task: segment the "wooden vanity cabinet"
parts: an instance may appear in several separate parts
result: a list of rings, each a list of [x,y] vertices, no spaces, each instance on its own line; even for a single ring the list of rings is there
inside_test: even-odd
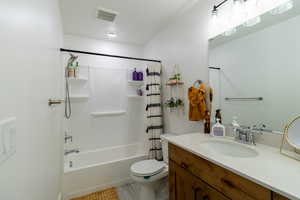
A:
[[[182,168],[180,167],[172,161],[170,161],[169,164],[169,173],[170,195],[170,200],[228,200],[230,199],[226,197],[198,178],[194,176]]]
[[[272,199],[275,200],[288,200],[288,198],[282,196],[274,192],[272,192]]]
[[[169,184],[170,200],[248,200],[287,200],[286,198],[279,195],[251,181],[229,171],[195,155],[183,149],[172,144],[169,144]]]

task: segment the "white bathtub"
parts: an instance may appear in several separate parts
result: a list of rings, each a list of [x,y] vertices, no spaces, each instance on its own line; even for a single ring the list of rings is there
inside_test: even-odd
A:
[[[136,144],[132,144],[124,146],[120,146],[111,148],[99,149],[99,150],[83,152],[65,157],[65,166],[63,180],[63,195],[65,200],[87,194],[93,192],[111,187],[116,187],[131,182],[130,173],[130,166],[135,162],[141,160],[146,159],[145,146],[141,143]],[[68,167],[71,160],[73,164],[73,167]]]

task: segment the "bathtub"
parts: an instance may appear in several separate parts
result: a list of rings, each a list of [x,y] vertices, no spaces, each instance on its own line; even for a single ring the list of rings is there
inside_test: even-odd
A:
[[[111,187],[117,187],[132,182],[130,175],[130,167],[133,163],[147,158],[145,149],[145,145],[141,143],[133,144],[89,151],[78,153],[80,154],[73,154],[65,157],[65,163],[63,181],[63,196],[65,200],[83,195]],[[72,163],[72,167],[70,167],[70,162]]]

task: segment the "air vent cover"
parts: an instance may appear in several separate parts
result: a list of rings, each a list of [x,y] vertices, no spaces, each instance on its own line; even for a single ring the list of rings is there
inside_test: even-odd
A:
[[[101,20],[112,22],[114,21],[118,13],[114,11],[108,9],[102,8],[98,8],[97,13],[97,18]]]

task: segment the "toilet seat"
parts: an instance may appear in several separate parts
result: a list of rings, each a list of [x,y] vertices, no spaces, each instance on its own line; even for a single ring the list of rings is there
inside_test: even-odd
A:
[[[139,177],[143,177],[152,176],[158,174],[164,170],[166,166],[167,165],[163,162],[160,162],[156,160],[144,160],[136,163],[131,166],[131,170],[132,174]]]

